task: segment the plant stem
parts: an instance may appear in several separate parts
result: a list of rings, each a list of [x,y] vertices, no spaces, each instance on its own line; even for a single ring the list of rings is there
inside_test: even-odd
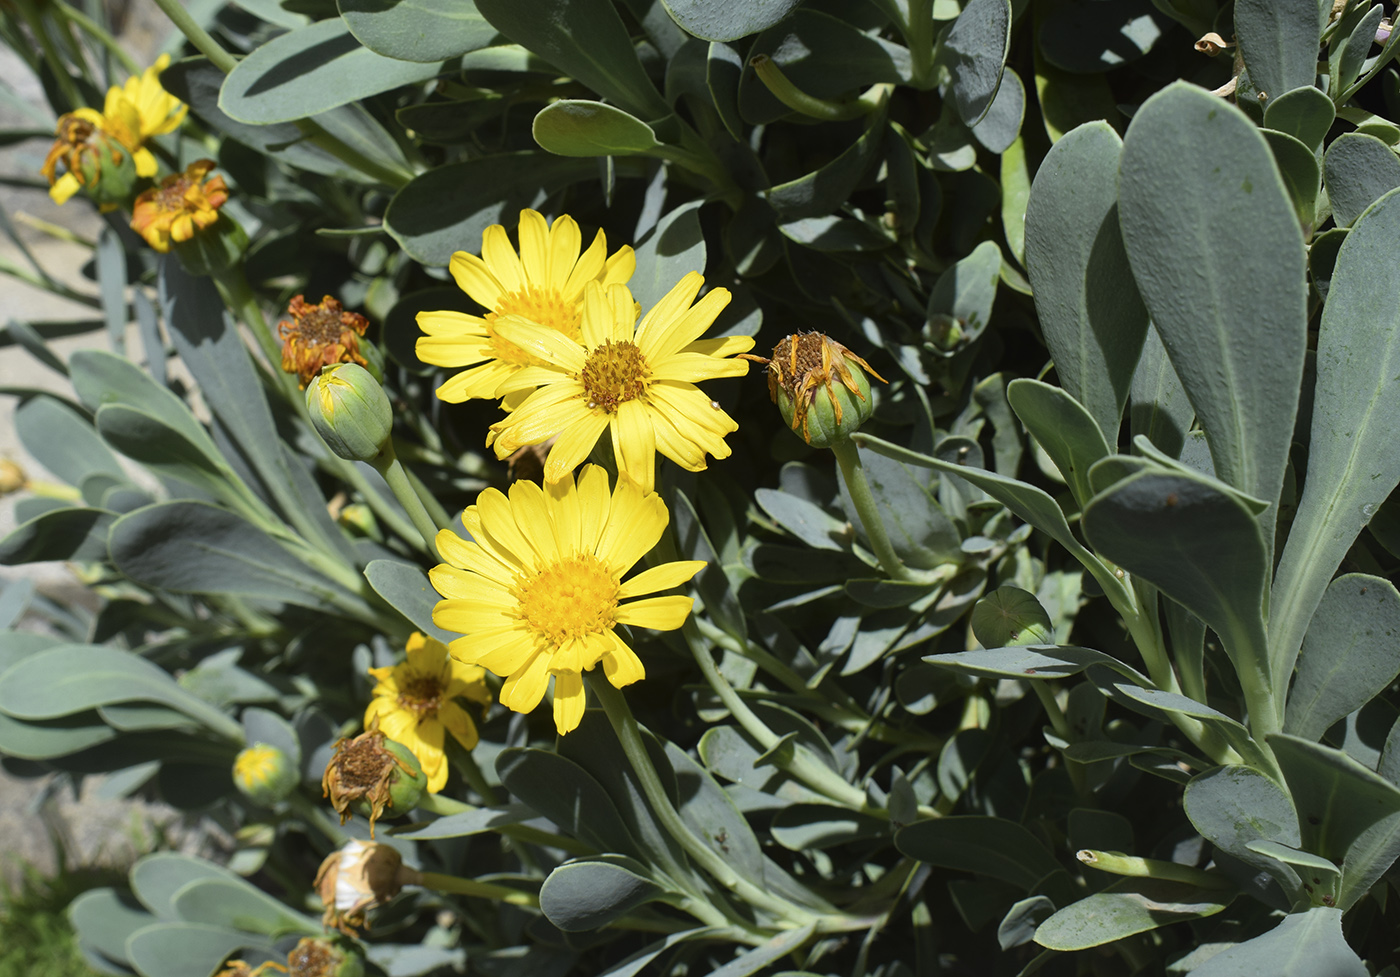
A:
[[[756,885],[740,875],[717,853],[687,826],[675,809],[650,759],[638,727],[624,696],[603,677],[590,672],[587,677],[606,713],[651,807],[664,828],[677,841],[690,857],[716,880],[721,887],[738,895],[751,904],[795,925],[802,925],[814,920],[810,913]]]
[[[744,730],[757,741],[763,752],[772,751],[782,740],[748,706],[718,670],[709,649],[692,623],[688,621],[681,629],[695,659],[707,681]],[[810,788],[846,807],[869,813],[878,813],[878,809],[872,807],[864,791],[852,785],[814,757],[799,744],[794,744],[791,754],[784,759],[782,750],[771,758],[773,764]]]
[[[446,893],[489,899],[513,905],[539,908],[539,895],[496,883],[486,882],[438,873],[425,872],[420,874],[419,885],[423,887]]]
[[[831,444],[831,450],[835,456],[855,508],[881,566],[888,577],[897,580],[910,582],[913,578],[892,547],[877,506],[866,479],[856,446],[851,441],[847,440]]]
[[[439,529],[427,512],[422,500],[410,482],[401,463],[395,455],[391,438],[386,444],[384,453],[372,462],[407,513],[422,539],[429,555],[440,560],[435,541]]]
[[[156,4],[196,48],[209,59],[214,66],[226,74],[236,66],[238,60],[223,48],[220,44],[199,25],[178,0],[155,0]]]

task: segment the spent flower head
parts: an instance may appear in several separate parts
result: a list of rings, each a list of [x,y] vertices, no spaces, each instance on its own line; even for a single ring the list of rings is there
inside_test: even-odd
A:
[[[351,840],[341,849],[332,853],[322,862],[313,884],[323,903],[323,925],[351,936],[366,927],[366,913],[394,898],[405,885],[421,883],[420,873],[404,864],[398,851],[387,845]]]
[[[631,599],[680,586],[704,566],[703,560],[659,564],[624,581],[622,576],[658,542],[669,520],[664,503],[623,474],[612,492],[604,469],[589,464],[581,473],[541,487],[529,482],[514,482],[508,495],[487,488],[461,517],[472,538],[469,542],[446,529],[436,537],[444,563],[430,571],[431,582],[442,597],[432,616],[437,626],[466,635],[448,645],[453,657],[505,677],[499,701],[516,712],[530,712],[540,703],[553,676],[553,716],[560,735],[577,728],[586,706],[582,674],[601,663],[610,683],[617,689],[645,677],[644,665],[615,629],[620,624],[665,631],[681,627],[694,601],[680,594]]]
[[[735,421],[695,385],[702,380],[746,375],[748,363],[732,357],[753,347],[749,336],[700,339],[731,299],[727,289],[715,288],[696,302],[704,277],[692,271],[637,323],[634,300],[625,285],[586,285],[580,334],[577,340],[519,317],[504,317],[496,323],[498,333],[533,354],[543,365],[522,368],[500,386],[500,393],[534,390],[504,419],[492,425],[488,441],[502,460],[520,448],[558,436],[545,465],[545,481],[558,482],[585,460],[604,430],[610,431],[616,464],[648,493],[654,486],[657,451],[691,472],[705,469],[708,455],[722,459],[731,453],[723,436],[738,429]]]
[[[518,227],[519,254],[511,245],[503,225],[493,225],[485,229],[480,256],[463,251],[454,253],[449,268],[459,287],[486,310],[483,317],[450,311],[423,311],[416,318],[425,336],[416,341],[417,356],[427,364],[462,369],[437,389],[437,397],[453,403],[475,398],[494,398],[501,383],[521,369],[539,362],[528,352],[500,336],[494,325],[501,316],[519,316],[575,340],[579,338],[584,285],[592,280],[606,285],[626,283],[635,269],[635,255],[626,245],[608,257],[606,238],[601,229],[587,250],[581,252],[582,238],[577,222],[565,214],[549,224],[538,211],[522,210]],[[523,400],[524,391],[512,392],[510,404]]]
[[[56,127],[56,137],[41,168],[41,173],[49,181],[51,198],[61,205],[83,188],[104,211],[114,209],[128,198],[138,177],[131,154],[116,136],[107,130],[102,115],[90,109],[79,109],[59,117]],[[61,162],[66,171],[60,175],[57,168]]]
[[[385,734],[373,727],[355,738],[342,738],[334,744],[332,757],[323,774],[323,792],[344,823],[355,808],[367,811],[372,837],[376,820],[390,807],[397,813],[405,813],[416,805],[427,787],[427,780],[416,757],[407,747],[386,738]]]
[[[444,748],[445,733],[450,733],[464,749],[471,750],[479,739],[471,714],[456,701],[461,697],[485,707],[492,697],[484,682],[485,669],[453,660],[444,644],[417,632],[407,641],[405,661],[395,666],[369,669],[369,674],[378,681],[365,714],[366,726],[377,725],[391,738],[412,750],[428,779],[428,792],[437,793],[446,785],[448,770]]]
[[[220,219],[219,208],[227,201],[229,194],[222,175],[204,179],[216,164],[210,158],[192,162],[183,172],[166,176],[159,185],[142,192],[134,202],[131,227],[144,238],[151,247],[161,253],[169,252],[173,243],[189,242],[198,231],[209,228]]]
[[[887,382],[863,359],[823,333],[811,332],[787,336],[777,344],[770,359],[746,357],[767,364],[770,396],[793,431],[814,447],[825,447],[846,440],[869,418],[873,409],[867,372],[882,382]]]
[[[364,315],[344,310],[340,302],[327,294],[319,304],[309,304],[300,293],[290,300],[288,312],[292,321],[283,320],[278,323],[278,335],[283,343],[281,370],[296,374],[303,390],[324,367],[338,363],[355,363],[361,366],[370,365],[360,350],[359,339],[364,336],[369,324]]]
[[[364,967],[362,959],[356,954],[345,950],[329,939],[306,937],[300,940],[286,958],[288,977],[363,977]]]

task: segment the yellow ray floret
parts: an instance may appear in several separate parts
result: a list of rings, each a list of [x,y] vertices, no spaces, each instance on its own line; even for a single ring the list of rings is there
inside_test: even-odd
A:
[[[610,430],[617,465],[649,492],[654,486],[655,453],[660,452],[691,472],[705,469],[707,455],[722,459],[731,453],[723,436],[738,429],[734,420],[695,385],[698,381],[746,375],[749,363],[732,357],[753,347],[753,339],[747,336],[701,339],[731,298],[727,289],[715,288],[696,302],[704,278],[694,271],[686,276],[637,324],[634,303],[625,285],[586,285],[580,334],[575,340],[517,317],[503,317],[497,324],[497,333],[529,352],[541,365],[521,369],[498,388],[502,397],[519,390],[534,390],[503,420],[493,425],[487,442],[501,459],[525,445],[538,444],[557,436],[544,468],[546,481],[557,482],[585,460],[604,430]]]
[[[471,541],[445,530],[436,537],[438,550],[445,562],[430,571],[431,582],[444,599],[433,609],[435,625],[465,635],[449,644],[450,653],[458,661],[481,666],[504,678],[499,701],[516,712],[531,712],[541,701],[553,676],[553,715],[560,735],[577,728],[586,706],[582,674],[601,663],[608,681],[617,689],[645,677],[644,665],[615,629],[618,624],[661,630],[679,629],[691,610],[692,598],[679,595],[643,597],[682,585],[704,566],[704,561],[679,561],[654,566],[624,581],[623,576],[658,542],[670,518],[662,500],[623,475],[612,492],[604,469],[590,464],[575,481],[571,475],[542,489],[532,482],[516,481],[507,495],[488,488],[462,516]]]
[[[528,353],[498,335],[494,324],[500,316],[519,316],[574,339],[578,338],[585,282],[597,281],[606,285],[626,283],[636,267],[632,248],[625,246],[608,257],[606,238],[601,230],[587,249],[581,251],[582,237],[578,224],[566,214],[550,224],[536,210],[522,210],[518,227],[519,253],[512,247],[503,225],[491,225],[484,233],[480,257],[461,250],[453,255],[449,268],[459,287],[487,311],[481,316],[449,311],[424,311],[416,319],[425,335],[416,342],[417,356],[427,364],[462,369],[437,389],[438,398],[451,402],[496,397],[499,385],[519,370],[534,363]]]
[[[369,669],[369,674],[378,681],[364,718],[365,727],[372,728],[377,720],[378,730],[411,751],[420,763],[431,793],[439,792],[447,783],[448,769],[444,751],[445,733],[449,733],[468,751],[479,741],[472,717],[456,700],[461,697],[483,706],[492,700],[484,681],[484,669],[450,659],[445,645],[418,632],[408,639],[406,660],[397,666]]]

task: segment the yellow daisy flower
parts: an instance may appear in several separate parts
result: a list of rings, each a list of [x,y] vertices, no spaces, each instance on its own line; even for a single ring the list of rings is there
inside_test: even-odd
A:
[[[449,732],[466,749],[471,750],[479,739],[472,717],[454,699],[462,697],[484,706],[490,703],[491,695],[485,686],[483,668],[451,660],[445,644],[416,632],[407,642],[407,659],[397,666],[369,669],[369,674],[378,680],[364,718],[365,727],[371,728],[377,718],[380,732],[410,750],[418,760],[428,781],[428,792],[437,794],[446,783],[448,770],[444,752],[444,731]]]
[[[604,469],[590,464],[575,481],[571,476],[544,488],[520,480],[511,486],[509,495],[487,488],[462,516],[472,542],[444,529],[437,537],[438,550],[445,562],[429,572],[434,588],[445,598],[434,607],[434,624],[465,635],[448,645],[455,660],[482,666],[505,679],[499,701],[516,712],[529,712],[539,704],[553,675],[553,714],[559,734],[576,729],[586,708],[582,673],[601,663],[608,681],[619,689],[646,676],[642,663],[615,630],[618,623],[664,631],[681,627],[694,600],[678,594],[621,602],[681,585],[704,567],[704,561],[678,561],[652,567],[623,582],[622,576],[658,542],[670,518],[662,500],[623,475],[612,493]]]
[[[595,280],[609,285],[626,283],[636,267],[633,249],[625,245],[609,257],[604,233],[600,229],[591,246],[581,253],[582,234],[575,220],[565,214],[549,225],[538,211],[522,210],[518,227],[520,249],[517,255],[502,225],[490,225],[483,234],[481,257],[459,250],[451,259],[450,270],[459,287],[488,311],[483,317],[450,311],[423,311],[416,318],[425,335],[416,342],[417,355],[426,364],[463,369],[437,389],[438,398],[455,404],[472,398],[494,398],[502,381],[535,362],[525,351],[499,337],[493,325],[499,316],[518,315],[577,340],[579,333],[584,283]]]
[[[170,64],[170,55],[164,54],[140,76],[130,76],[123,86],[112,86],[107,93],[102,114],[105,128],[132,152],[138,176],[151,177],[157,173],[157,159],[144,147],[149,138],[174,131],[187,115],[188,107],[162,88],[158,80],[160,73]]]
[[[636,325],[631,293],[622,285],[585,287],[580,339],[575,340],[515,316],[497,321],[497,332],[546,365],[521,369],[499,387],[499,396],[536,387],[507,418],[491,426],[487,442],[501,459],[525,445],[537,444],[558,435],[545,466],[546,481],[558,481],[584,461],[604,430],[610,429],[617,466],[650,492],[654,485],[655,452],[659,451],[689,471],[704,470],[708,454],[720,459],[731,455],[723,436],[737,429],[737,423],[694,384],[702,380],[746,375],[747,361],[727,358],[753,348],[751,336],[699,339],[731,299],[728,290],[718,287],[694,303],[704,278],[691,271]]]

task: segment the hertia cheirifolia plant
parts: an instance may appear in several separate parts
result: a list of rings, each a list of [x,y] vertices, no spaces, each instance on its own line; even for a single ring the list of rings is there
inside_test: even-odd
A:
[[[104,774],[108,792],[150,795],[220,826],[231,845],[220,862],[160,851],[70,907],[86,959],[107,974],[469,974],[1106,975],[1395,975],[1400,838],[1400,507],[1400,124],[1393,9],[1358,0],[414,0],[157,1],[177,30],[154,65],[134,63],[91,3],[0,0],[0,35],[49,100],[3,138],[32,154],[32,186],[105,218],[93,242],[31,216],[26,225],[91,249],[90,289],[67,286],[38,260],[0,270],[89,307],[90,318],[8,323],[7,340],[64,380],[66,393],[14,386],[16,432],[44,475],[7,463],[0,484],[24,489],[0,561],[71,563],[95,601],[70,605],[13,582],[0,597],[0,754],[22,776]],[[49,340],[91,330],[109,346],[62,355]]]

